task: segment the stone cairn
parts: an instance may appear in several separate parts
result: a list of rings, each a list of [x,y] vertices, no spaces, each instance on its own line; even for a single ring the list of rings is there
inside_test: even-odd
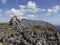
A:
[[[10,24],[13,28],[13,29],[18,31],[21,30],[21,23],[19,19],[18,20],[17,16],[15,16],[11,18],[10,23]]]

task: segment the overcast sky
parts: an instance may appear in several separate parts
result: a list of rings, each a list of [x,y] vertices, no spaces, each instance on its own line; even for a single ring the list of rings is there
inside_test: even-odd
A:
[[[53,24],[60,25],[60,0],[0,0],[0,21],[3,22],[9,21],[9,19],[15,15],[19,18],[22,18],[20,19],[24,18],[34,20],[42,20]]]

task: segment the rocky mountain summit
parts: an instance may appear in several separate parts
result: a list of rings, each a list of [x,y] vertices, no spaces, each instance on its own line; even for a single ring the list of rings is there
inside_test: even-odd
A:
[[[24,22],[22,22],[15,16],[11,18],[10,22],[8,24],[6,24],[6,30],[5,30],[5,27],[4,30],[0,31],[0,45],[60,45],[60,32],[56,32],[56,31],[50,31],[50,30],[54,30],[54,28],[51,28],[51,27],[55,27],[50,24],[48,25],[46,23],[42,25],[40,21],[39,25],[38,25],[35,23],[36,25],[33,24],[31,29],[31,25],[30,24],[32,24],[32,23],[29,22],[29,23],[24,20]],[[30,26],[29,27],[27,27],[29,25],[25,26],[27,22]],[[2,29],[1,27],[3,27],[4,25],[2,26],[1,24],[0,29]],[[9,32],[7,33],[6,30]],[[33,32],[32,30],[34,30]],[[24,31],[23,28],[24,28]],[[25,23],[23,24],[23,23]],[[45,27],[45,26],[47,26]],[[47,28],[47,27],[49,27]],[[22,24],[21,23],[22,23]],[[25,25],[24,25],[25,24]],[[41,24],[41,25],[40,24]],[[36,26],[37,25],[37,26]],[[44,26],[43,26],[44,25]],[[29,27],[30,27],[30,28]],[[41,30],[42,30],[42,31]]]

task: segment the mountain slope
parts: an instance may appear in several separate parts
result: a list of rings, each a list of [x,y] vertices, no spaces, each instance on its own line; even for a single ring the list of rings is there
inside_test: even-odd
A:
[[[38,20],[34,20],[22,19],[21,22],[22,25],[29,27],[30,27],[34,25],[38,25],[36,24],[43,26],[43,27],[48,26],[53,26],[53,25],[47,22],[42,21]]]

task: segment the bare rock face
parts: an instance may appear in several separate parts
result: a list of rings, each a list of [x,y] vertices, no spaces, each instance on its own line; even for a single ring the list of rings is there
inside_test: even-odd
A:
[[[21,23],[20,25],[20,20],[16,17],[18,16],[13,16],[15,17],[12,17],[10,21],[10,25],[16,30],[19,30]]]

